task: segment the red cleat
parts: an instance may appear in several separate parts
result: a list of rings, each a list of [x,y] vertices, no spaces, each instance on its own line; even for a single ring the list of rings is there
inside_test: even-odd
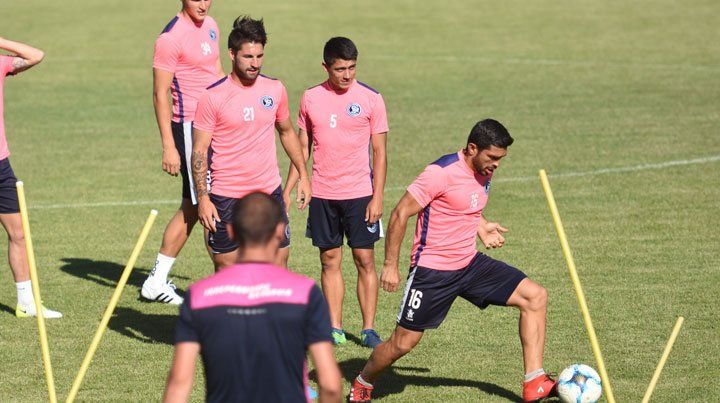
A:
[[[359,382],[360,381],[356,378],[353,383],[348,398],[348,402],[354,402],[371,403],[371,395],[373,388],[372,386],[366,386]]]
[[[557,381],[546,374],[544,374],[532,380],[523,383],[523,402],[534,402],[547,397],[557,396]]]

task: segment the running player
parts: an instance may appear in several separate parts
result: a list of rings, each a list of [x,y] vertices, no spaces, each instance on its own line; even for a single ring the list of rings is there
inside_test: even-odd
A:
[[[333,37],[324,45],[323,66],[328,75],[327,81],[305,91],[301,101],[298,123],[306,160],[310,151],[308,145],[311,137],[313,154],[312,200],[309,206],[307,235],[312,238],[313,245],[319,248],[322,268],[321,281],[324,294],[329,304],[334,344],[346,343],[342,319],[342,308],[345,289],[342,273],[342,252],[343,234],[347,238],[358,273],[357,293],[363,319],[361,344],[374,348],[382,341],[373,329],[378,295],[378,281],[374,259],[374,244],[382,235],[381,217],[383,209],[383,193],[386,177],[386,135],[388,131],[387,114],[382,96],[374,89],[355,79],[358,51],[354,43],[349,38]],[[292,166],[286,184],[285,199],[289,200],[289,193],[298,178],[297,171]],[[372,147],[372,170],[368,151]]]
[[[285,213],[277,199],[257,191],[236,201],[229,230],[241,247],[237,263],[191,286],[187,297],[181,307],[176,329],[175,354],[164,397],[165,402],[187,401],[192,385],[197,355],[202,354],[206,380],[206,401],[211,402],[244,401],[253,402],[289,402],[310,401],[306,387],[308,380],[306,357],[308,351],[316,369],[320,402],[340,402],[342,391],[340,371],[333,355],[327,306],[320,290],[311,279],[288,271],[273,264],[280,244],[285,238]]]
[[[216,269],[236,262],[237,245],[229,236],[227,229],[231,219],[233,206],[238,199],[251,192],[260,191],[273,195],[283,204],[281,182],[277,161],[274,132],[277,128],[282,145],[294,166],[301,172],[297,195],[300,208],[304,208],[310,201],[310,186],[299,141],[289,117],[287,94],[284,86],[280,81],[260,74],[264,56],[264,49],[267,39],[263,21],[244,16],[237,18],[228,39],[229,54],[232,61],[232,73],[211,85],[199,101],[195,124],[192,158],[192,170],[198,192],[199,208],[199,219],[203,226],[210,231],[207,242],[212,251]],[[286,226],[286,234],[276,261],[277,265],[286,267],[289,251],[290,227]],[[208,166],[211,172],[211,189],[204,183]],[[208,162],[208,146],[213,160]]]
[[[44,56],[42,51],[22,43],[0,38],[0,50],[7,51],[11,55],[0,55],[0,221],[8,236],[8,260],[16,284],[17,296],[17,303],[15,313],[17,317],[28,317],[37,315],[37,311],[33,296],[25,243],[17,195],[16,185],[17,181],[9,161],[9,151],[4,128],[3,93],[4,81],[6,77],[17,74],[41,62]],[[43,307],[44,318],[62,318],[62,313]]]
[[[503,262],[493,259],[476,251],[476,235],[487,249],[502,247],[505,241],[503,235],[507,230],[499,224],[487,221],[482,212],[488,198],[492,176],[513,140],[504,126],[495,120],[488,119],[477,123],[469,135],[466,147],[457,153],[445,155],[426,168],[408,188],[391,215],[385,247],[386,255],[381,277],[381,286],[387,291],[396,292],[399,282],[398,260],[400,248],[409,216],[418,215],[411,257],[411,266],[395,330],[388,341],[378,346],[353,384],[349,401],[370,401],[373,383],[381,371],[412,350],[421,339],[425,330],[437,328],[443,321],[456,297],[462,297],[483,310],[489,305],[510,306],[520,309],[519,333],[522,346],[525,372],[523,401],[533,401],[554,394],[556,382],[546,375],[542,367],[546,322],[547,292],[542,286],[529,279],[523,272]]]
[[[216,22],[208,14],[212,0],[182,0],[182,10],[167,25],[156,41],[153,65],[153,103],[163,146],[162,169],[172,176],[181,175],[183,182],[180,208],[167,224],[155,265],[142,287],[141,294],[146,299],[172,304],[181,304],[182,298],[175,292],[175,286],[166,278],[197,221],[197,199],[189,170],[192,141],[192,127],[198,99],[207,87],[223,75],[218,46],[219,30]],[[168,97],[168,91],[173,96],[172,111]]]

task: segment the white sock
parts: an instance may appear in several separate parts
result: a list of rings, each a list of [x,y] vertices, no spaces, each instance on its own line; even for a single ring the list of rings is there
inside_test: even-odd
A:
[[[167,277],[176,259],[176,258],[171,257],[158,253],[155,265],[150,274],[149,278],[156,284],[163,284],[167,282]]]
[[[545,372],[543,368],[541,368],[536,370],[529,373],[525,374],[525,382],[528,382],[536,378],[545,374]]]
[[[366,381],[362,378],[361,374],[359,374],[356,379],[357,379],[358,382],[364,386],[370,388],[374,387],[373,386],[372,384]]]
[[[16,282],[18,304],[23,307],[34,306],[34,301],[32,291],[32,285],[30,280],[20,282]]]

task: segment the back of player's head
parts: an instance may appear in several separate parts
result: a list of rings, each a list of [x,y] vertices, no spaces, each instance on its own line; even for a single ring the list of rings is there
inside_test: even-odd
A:
[[[264,47],[267,42],[267,35],[264,26],[263,19],[258,20],[252,19],[248,14],[237,18],[233,24],[233,28],[228,37],[228,48],[233,50],[234,54],[241,48],[243,43],[261,43]]]
[[[348,60],[357,60],[358,56],[358,51],[354,43],[350,39],[343,37],[333,37],[325,43],[323,54],[323,59],[326,66],[331,66],[337,59]]]
[[[233,211],[233,219],[232,226],[234,234],[234,238],[240,247],[251,246],[265,245],[271,240],[275,233],[278,225],[283,222],[283,212],[280,203],[272,197],[266,194],[259,192],[255,192],[247,195],[237,201]]]
[[[506,149],[512,144],[514,140],[511,136],[506,128],[500,123],[493,119],[485,119],[475,124],[470,133],[467,140],[467,144],[472,143],[478,147],[478,150],[482,150],[490,148],[491,145],[499,148]]]

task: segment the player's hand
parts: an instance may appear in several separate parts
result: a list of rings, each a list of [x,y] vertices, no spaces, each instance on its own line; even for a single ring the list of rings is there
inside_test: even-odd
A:
[[[162,167],[164,171],[173,176],[177,176],[180,171],[180,156],[177,150],[173,147],[168,149],[163,149],[162,162]]]
[[[297,194],[296,201],[300,210],[304,209],[309,204],[311,197],[311,191],[310,182],[308,178],[303,179],[301,178],[297,185]]]
[[[400,280],[399,271],[397,265],[391,263],[385,262],[383,266],[382,272],[380,277],[382,289],[388,292],[393,292],[397,291]]]
[[[289,191],[285,190],[282,193],[283,203],[284,201],[287,216],[289,217],[290,215],[291,201],[291,197]]]
[[[220,221],[220,218],[216,208],[210,200],[206,195],[205,197],[200,198],[198,205],[198,218],[202,226],[206,229],[212,232],[216,231],[215,223]]]
[[[505,237],[501,234],[508,232],[508,229],[503,227],[498,223],[490,222],[482,224],[478,227],[477,233],[482,242],[486,249],[502,247],[505,242]]]
[[[373,197],[370,201],[366,209],[365,220],[368,225],[373,225],[382,217],[383,209],[382,199],[378,197]]]

